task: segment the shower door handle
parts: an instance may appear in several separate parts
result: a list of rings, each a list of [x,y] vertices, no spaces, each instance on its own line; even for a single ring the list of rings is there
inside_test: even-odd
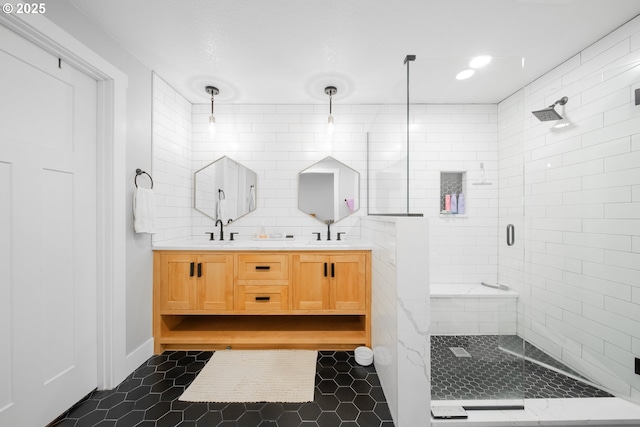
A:
[[[512,246],[515,242],[515,228],[513,224],[508,224],[506,228],[506,240],[507,246]]]

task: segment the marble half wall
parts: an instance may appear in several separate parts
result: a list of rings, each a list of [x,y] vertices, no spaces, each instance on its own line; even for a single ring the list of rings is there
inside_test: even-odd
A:
[[[430,426],[430,357],[429,334],[430,317],[429,278],[429,259],[428,219],[420,217],[366,217],[361,220],[361,236],[372,243],[372,342],[374,353],[374,361],[395,425],[401,427]]]

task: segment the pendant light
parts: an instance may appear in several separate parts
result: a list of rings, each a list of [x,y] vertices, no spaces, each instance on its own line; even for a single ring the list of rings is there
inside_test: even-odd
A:
[[[332,115],[332,98],[337,92],[337,88],[333,86],[328,86],[324,89],[325,93],[329,96],[329,107],[328,126],[328,130],[330,133],[333,131],[333,127],[334,119]]]
[[[206,92],[211,95],[211,113],[209,117],[209,129],[212,136],[215,132],[215,126],[214,103],[214,96],[219,94],[219,90],[216,87],[212,86],[206,86]]]

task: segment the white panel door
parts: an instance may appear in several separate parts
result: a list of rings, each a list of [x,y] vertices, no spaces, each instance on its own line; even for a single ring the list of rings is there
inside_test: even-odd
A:
[[[97,386],[96,222],[96,82],[89,77],[5,28],[0,25],[0,344],[0,426],[44,426]]]

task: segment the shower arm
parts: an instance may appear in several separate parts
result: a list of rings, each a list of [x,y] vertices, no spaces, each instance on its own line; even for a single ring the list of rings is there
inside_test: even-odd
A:
[[[559,105],[564,106],[568,101],[568,97],[565,96],[560,99],[556,101],[556,102],[549,106],[549,108],[552,108],[556,106],[554,105]]]

